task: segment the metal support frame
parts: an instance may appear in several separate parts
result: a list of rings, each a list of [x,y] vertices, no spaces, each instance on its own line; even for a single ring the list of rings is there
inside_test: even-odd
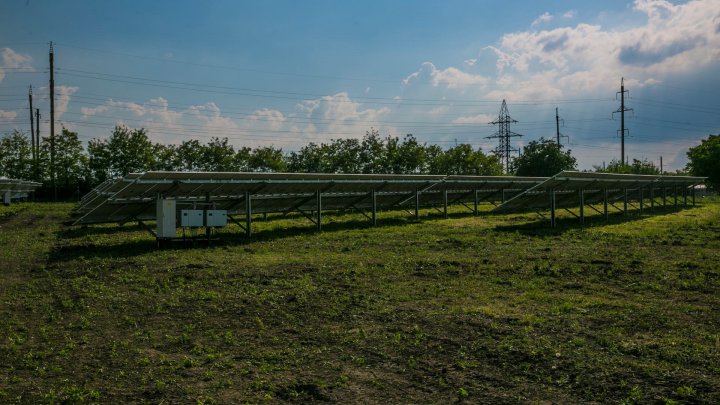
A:
[[[584,225],[585,220],[584,215],[584,207],[585,203],[584,198],[584,189],[581,188],[579,191],[580,207],[579,211],[581,224]]]
[[[245,209],[246,213],[245,220],[245,231],[247,237],[251,237],[252,213],[252,196],[250,192],[246,190],[245,195]]]
[[[677,186],[675,186],[674,188],[673,186],[674,202],[674,207],[677,208],[678,204],[678,199]]]
[[[474,197],[474,201],[473,212],[475,216],[478,216],[479,214],[478,208],[479,204],[478,190],[474,188],[473,193]]]
[[[607,188],[604,188],[603,191],[603,197],[604,215],[606,220],[609,220],[608,205],[608,192]]]
[[[692,205],[695,206],[696,202],[696,195],[695,190],[696,192],[695,185],[693,185],[692,188],[691,192],[692,200]]]
[[[628,190],[629,189],[625,188],[623,189],[624,193],[623,204],[623,215],[626,216],[627,216],[628,212]]]
[[[448,196],[447,189],[443,189],[442,194],[443,192],[443,216],[446,220],[448,217]]]
[[[662,190],[662,202],[663,208],[666,208],[667,204],[667,192],[665,187],[663,187]]]
[[[376,192],[374,188],[371,192],[371,210],[372,208],[371,217],[371,222],[372,226],[376,226],[377,224],[377,205]]]
[[[654,210],[655,197],[654,194],[654,189],[651,185],[649,192],[650,190],[650,209],[653,210]]]
[[[322,194],[320,190],[316,190],[316,230],[321,232],[322,228]]]
[[[643,215],[644,201],[644,191],[642,187],[639,190],[639,215],[641,216]]]
[[[420,195],[420,191],[417,189],[416,188],[414,197],[415,197],[414,213],[414,217],[417,221],[419,219],[419,215]]]
[[[550,219],[551,223],[551,227],[554,228],[556,227],[556,201],[555,190],[551,188],[550,193],[550,199],[551,217]]]

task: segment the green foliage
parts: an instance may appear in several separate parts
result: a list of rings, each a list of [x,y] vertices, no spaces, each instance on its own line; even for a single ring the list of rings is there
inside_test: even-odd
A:
[[[712,190],[720,191],[720,135],[709,135],[708,138],[703,140],[700,145],[690,148],[687,153],[688,161],[687,167],[691,174],[695,176],[703,176],[708,177],[707,184]]]
[[[11,133],[4,136],[0,139],[0,176],[19,179],[28,179],[32,178],[32,171],[31,148],[30,141],[26,135],[22,132],[14,129]]]
[[[597,172],[601,172],[623,174],[630,174],[653,175],[660,174],[659,168],[656,167],[653,162],[651,162],[645,159],[643,160],[633,159],[633,163],[631,165],[625,164],[616,160],[611,161],[604,170],[600,167],[594,167]]]
[[[564,170],[574,170],[577,165],[576,158],[571,155],[571,151],[562,151],[563,147],[551,140],[542,138],[538,141],[531,141],[524,147],[521,155],[513,161],[513,167],[515,175],[522,176],[531,176],[550,177]]]

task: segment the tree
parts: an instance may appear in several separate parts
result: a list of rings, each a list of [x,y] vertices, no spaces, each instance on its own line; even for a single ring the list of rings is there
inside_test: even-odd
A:
[[[571,150],[563,151],[561,146],[552,141],[542,138],[538,141],[532,141],[524,148],[523,152],[513,163],[515,175],[520,176],[531,176],[550,177],[564,170],[574,170],[577,165],[576,158],[571,155]]]
[[[720,192],[720,135],[709,135],[708,138],[703,140],[700,145],[690,148],[687,153],[688,161],[687,167],[690,173],[695,176],[701,176],[708,177],[706,182],[709,188]]]
[[[633,163],[631,165],[625,164],[616,160],[612,160],[604,170],[600,168],[596,167],[596,171],[601,172],[624,174],[640,174],[651,175],[660,174],[659,170],[653,163],[646,160],[641,160],[633,159]]]
[[[68,191],[74,191],[80,186],[87,187],[90,180],[90,173],[88,165],[89,161],[77,133],[62,127],[62,132],[55,137],[55,153],[56,179],[58,187],[62,188]],[[45,137],[42,147],[49,148],[49,140]]]
[[[179,170],[190,171],[196,171],[200,170],[201,164],[203,146],[195,139],[191,140],[183,141],[177,149],[177,156],[179,163]]]
[[[91,139],[88,143],[87,151],[88,155],[88,167],[93,184],[98,184],[103,182],[112,176],[111,171],[112,164],[111,153],[106,139]]]
[[[253,150],[249,160],[249,168],[254,171],[265,172],[282,172],[287,170],[287,166],[283,154],[282,149],[277,149],[272,146],[267,147],[260,147]]]
[[[13,132],[4,136],[0,141],[0,174],[9,178],[24,179],[31,179],[33,172],[31,154],[31,146],[29,141],[23,132],[14,129]]]
[[[202,147],[200,154],[200,169],[204,171],[237,171],[235,156],[235,152],[233,146],[228,144],[228,138],[222,138],[222,139],[213,136],[206,146]]]
[[[385,144],[381,138],[378,130],[371,128],[364,137],[361,144],[361,148],[359,154],[359,159],[362,173],[369,174],[386,173],[385,169],[386,153]]]
[[[473,150],[471,145],[467,144],[460,144],[441,153],[434,151],[429,152],[434,157],[430,162],[430,167],[429,172],[432,174],[457,175],[498,175],[502,173],[502,169],[500,165],[500,161],[497,156],[484,154],[480,148]]]

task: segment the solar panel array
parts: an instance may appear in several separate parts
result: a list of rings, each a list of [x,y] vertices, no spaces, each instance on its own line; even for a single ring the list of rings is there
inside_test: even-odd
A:
[[[5,178],[0,178],[0,194],[3,198],[5,203],[9,203],[10,199],[17,198],[26,197],[28,193],[30,193],[42,185],[41,183],[31,181]]]
[[[312,174],[213,172],[147,172],[127,175],[123,178],[108,180],[84,197],[75,212],[75,224],[110,223],[122,223],[134,220],[154,220],[156,215],[156,202],[159,197],[176,199],[179,206],[197,204],[212,203],[214,209],[227,210],[229,215],[244,215],[248,211],[245,201],[249,195],[252,202],[251,213],[286,213],[294,211],[313,211],[318,209],[318,194],[322,198],[320,210],[409,208],[434,206],[457,203],[474,203],[478,201],[501,202],[537,185],[547,179],[539,177],[491,176],[395,175],[357,174]]]
[[[532,210],[547,210],[554,203],[555,208],[570,208],[586,205],[610,203],[617,201],[628,202],[632,201],[637,202],[645,201],[667,195],[677,196],[682,194],[685,198],[693,186],[704,183],[705,177],[615,174],[568,171],[564,171],[530,188],[495,208],[494,212],[502,213],[509,212],[522,212]]]

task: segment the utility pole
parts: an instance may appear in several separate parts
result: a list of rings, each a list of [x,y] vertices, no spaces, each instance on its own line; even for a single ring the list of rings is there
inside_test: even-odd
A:
[[[34,123],[33,114],[34,116],[33,106],[33,102],[32,85],[30,85],[29,90],[29,109],[30,121],[31,143],[31,154],[33,165],[33,167],[36,163],[37,156],[35,148],[35,140]]]
[[[35,109],[35,123],[36,127],[35,134],[35,140],[36,144],[34,146],[36,153],[37,159],[35,163],[34,169],[35,173],[34,173],[37,180],[39,181],[41,176],[40,173],[40,118],[40,114],[39,109]]]
[[[663,158],[664,157],[660,156],[660,173],[662,176],[663,172]]]
[[[561,145],[561,138],[567,138],[569,144],[569,136],[563,135],[561,134],[559,129],[560,127],[560,122],[562,121],[564,127],[564,120],[559,117],[558,109],[557,107],[555,108],[556,112],[556,141],[559,148]]]
[[[634,110],[625,107],[625,93],[630,93],[624,89],[624,78],[621,78],[621,91],[616,93],[620,95],[621,101],[621,105],[619,109],[612,113],[620,113],[621,117],[621,123],[619,132],[621,137],[621,158],[619,162],[622,164],[627,161],[625,154],[625,135],[627,130],[629,132],[625,127],[625,112]]]
[[[555,108],[556,112],[556,141],[558,146],[560,146],[560,138],[559,123],[559,119],[558,108],[557,107]]]
[[[491,136],[485,137],[488,139],[499,138],[499,145],[495,151],[502,161],[504,160],[504,167],[505,173],[509,173],[511,152],[518,151],[520,150],[518,149],[511,148],[510,141],[510,137],[520,137],[523,135],[510,131],[510,124],[518,122],[509,116],[508,108],[507,107],[506,102],[503,98],[499,115],[495,121],[488,123],[491,125],[499,124],[498,132]]]
[[[50,96],[50,167],[51,181],[53,189],[53,195],[54,201],[57,201],[57,189],[55,167],[55,130],[54,126],[55,122],[54,115],[54,99],[55,95],[54,90],[54,56],[53,43],[50,42],[49,58],[50,72],[49,86]]]

